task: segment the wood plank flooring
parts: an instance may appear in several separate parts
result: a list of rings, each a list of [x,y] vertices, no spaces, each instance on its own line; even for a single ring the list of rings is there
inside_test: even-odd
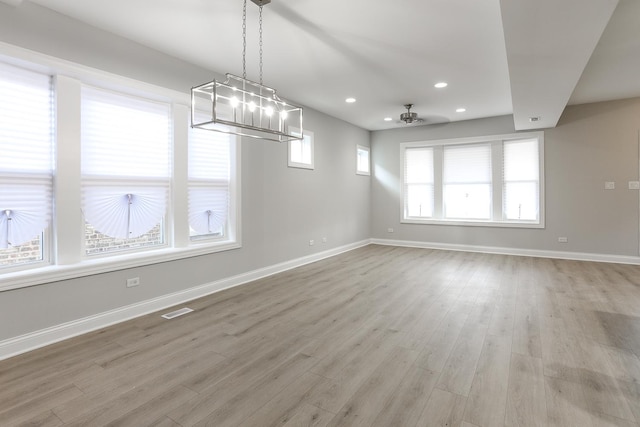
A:
[[[195,312],[169,321],[155,313],[0,362],[0,426],[276,426],[439,426],[462,427],[516,426],[640,426],[640,267],[635,266],[391,247],[372,245],[187,303]]]

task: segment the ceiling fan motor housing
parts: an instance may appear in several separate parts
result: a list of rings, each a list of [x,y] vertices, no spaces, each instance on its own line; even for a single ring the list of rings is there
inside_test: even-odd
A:
[[[406,123],[409,124],[413,122],[417,119],[417,113],[413,112],[407,112],[401,114],[400,119]]]

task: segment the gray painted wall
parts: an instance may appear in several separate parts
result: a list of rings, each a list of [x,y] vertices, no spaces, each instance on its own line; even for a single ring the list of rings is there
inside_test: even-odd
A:
[[[305,112],[305,128],[315,132],[315,171],[287,168],[287,144],[242,141],[242,235],[243,245],[241,249],[15,290],[0,293],[0,312],[4,320],[0,329],[0,341],[27,333],[189,288],[223,278],[370,238],[370,178],[355,174],[356,144],[369,146],[369,132],[307,108]],[[83,24],[25,1],[18,9],[0,3],[0,41],[110,72],[187,93],[191,86],[211,79],[213,73]],[[124,285],[126,277],[141,277],[141,287],[127,289]],[[317,242],[312,248],[308,243],[311,238]],[[328,243],[321,243],[322,237],[327,237]]]
[[[639,180],[638,135],[640,124],[640,98],[567,107],[556,129],[545,129],[546,229],[526,229],[410,224],[400,224],[401,183],[400,176],[399,143],[406,142],[513,133],[514,129],[512,116],[507,116],[437,125],[372,132],[372,156],[375,161],[372,185],[372,237],[376,238],[454,244],[630,256],[638,256],[639,212],[639,191],[627,190],[627,182]],[[604,181],[616,181],[616,190],[604,190]],[[568,236],[569,243],[558,243],[558,236]],[[394,233],[386,232],[389,227],[394,228]]]

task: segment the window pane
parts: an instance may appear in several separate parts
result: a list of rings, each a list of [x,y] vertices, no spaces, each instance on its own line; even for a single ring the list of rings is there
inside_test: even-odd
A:
[[[357,147],[357,163],[356,167],[357,172],[366,173],[370,173],[370,168],[369,149]]]
[[[292,140],[288,142],[288,166],[292,167],[296,167],[309,169],[313,169],[314,164],[313,141],[313,132],[305,130],[303,140]],[[299,136],[300,134],[298,130],[291,128],[291,134]]]
[[[405,152],[405,183],[433,183],[433,148],[407,148]]]
[[[311,164],[311,145],[310,136],[306,133],[303,140],[294,140],[290,141],[291,146],[290,148],[291,152],[291,156],[290,161],[296,163]]]
[[[89,255],[164,244],[162,225],[167,205],[171,172],[171,109],[169,104],[89,87],[82,87],[82,114],[81,118],[83,210],[86,222],[85,237],[86,253]]]
[[[196,186],[192,184],[189,189],[189,214],[190,236],[223,236],[225,231],[228,218],[229,208],[229,186],[222,184],[218,186],[212,185],[208,185]]]
[[[0,63],[0,268],[17,266],[43,260],[44,236],[43,231],[47,228],[52,212],[53,136],[52,89],[50,76]]]
[[[503,199],[504,219],[514,221],[535,221],[539,219],[539,148],[537,139],[526,139],[528,140],[508,141],[504,143],[504,164],[503,168],[504,178],[504,194]]]
[[[539,210],[538,207],[538,181],[534,182],[525,182],[505,183],[505,201],[504,205],[505,219],[510,220],[529,220],[534,221],[538,219]]]
[[[434,189],[432,184],[408,184],[406,188],[407,199],[406,210],[406,217],[417,217],[428,218],[433,216],[433,204],[434,196],[433,191]]]
[[[229,181],[230,173],[230,151],[231,135],[223,133],[195,128],[190,128],[189,133],[188,160],[188,179],[212,180]]]
[[[467,146],[453,146],[444,148],[444,160],[443,181],[445,184],[458,183],[491,183],[491,145],[469,145]]]
[[[99,232],[90,224],[86,222],[85,233],[86,246],[85,247],[87,255],[96,255],[143,248],[147,247],[160,245],[164,243],[163,229],[162,224],[158,224],[146,233],[136,238],[126,239],[110,237],[104,234]]]
[[[188,170],[189,181],[188,190],[190,237],[194,240],[211,237],[219,238],[225,235],[229,215],[230,193],[230,171],[231,145],[232,137],[228,134],[193,128],[189,131],[188,153],[189,151]]]
[[[444,186],[444,201],[445,217],[451,219],[482,219],[486,220],[491,218],[491,184],[448,184]]]
[[[169,154],[170,150],[170,105],[87,87],[83,87],[82,93],[82,175],[92,175],[118,177],[157,177],[168,178],[170,174]]]
[[[504,177],[505,181],[538,180],[539,174],[539,164],[538,143],[538,139],[529,139],[531,140],[509,141],[504,143]]]
[[[0,249],[0,267],[8,267],[35,262],[42,261],[43,257],[42,237],[42,233],[30,241],[18,246],[12,246],[5,249]]]

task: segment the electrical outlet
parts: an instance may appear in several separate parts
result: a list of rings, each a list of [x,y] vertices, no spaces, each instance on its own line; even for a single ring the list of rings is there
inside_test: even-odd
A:
[[[392,228],[388,228],[387,231],[389,233],[393,233],[394,231],[394,229]]]
[[[632,190],[636,190],[640,189],[640,182],[638,181],[629,181],[628,184],[628,189]]]
[[[561,243],[566,243],[568,242],[568,238],[566,237],[558,237],[558,242]]]
[[[309,246],[313,246],[315,242],[313,241],[315,240],[309,240]]]
[[[140,278],[138,277],[133,277],[135,278],[130,278],[126,280],[126,285],[128,288],[135,287],[140,285]]]
[[[615,182],[605,182],[605,190],[611,190],[615,189]]]

